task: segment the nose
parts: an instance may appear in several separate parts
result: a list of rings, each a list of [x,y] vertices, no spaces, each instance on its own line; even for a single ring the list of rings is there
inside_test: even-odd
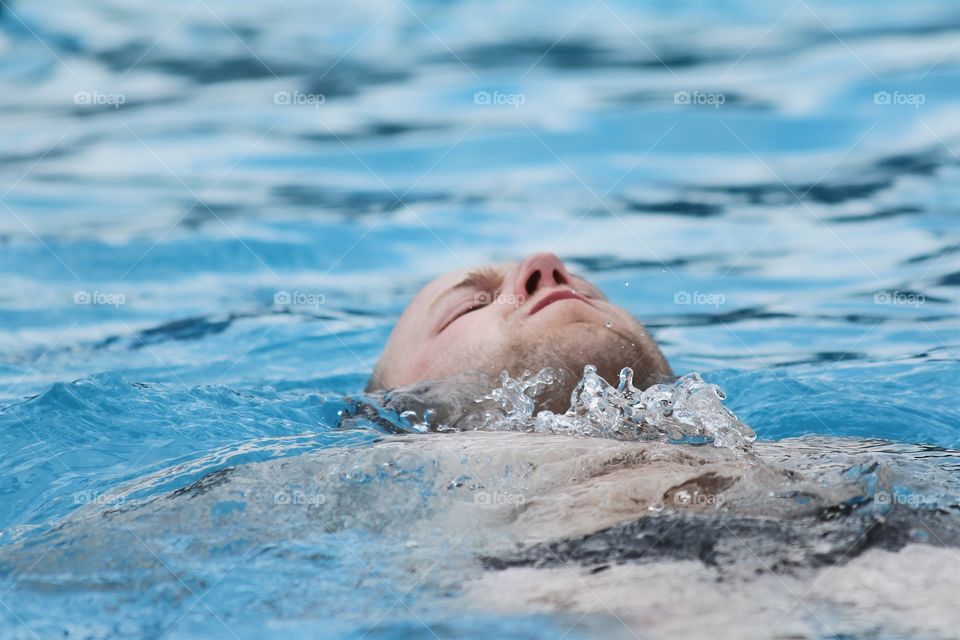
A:
[[[525,300],[542,288],[547,288],[568,285],[570,281],[570,276],[561,260],[554,253],[543,252],[533,254],[524,259],[517,270],[514,278],[513,289],[517,300]]]

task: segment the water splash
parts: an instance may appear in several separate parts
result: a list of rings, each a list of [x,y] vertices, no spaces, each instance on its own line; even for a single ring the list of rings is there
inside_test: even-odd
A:
[[[581,379],[571,394],[570,408],[561,415],[546,410],[535,413],[536,399],[545,389],[559,382],[560,376],[554,369],[544,369],[535,374],[526,371],[516,380],[503,371],[499,386],[476,402],[494,401],[499,409],[486,411],[479,429],[493,431],[523,431],[630,440],[657,440],[670,443],[709,444],[742,452],[749,451],[756,437],[754,432],[723,405],[724,393],[715,385],[705,382],[697,372],[684,375],[671,384],[655,384],[642,391],[633,385],[633,370],[628,368],[621,369],[618,387],[613,387],[597,373],[596,367],[587,364]]]

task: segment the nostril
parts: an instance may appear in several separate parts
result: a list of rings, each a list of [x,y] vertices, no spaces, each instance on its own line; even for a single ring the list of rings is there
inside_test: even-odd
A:
[[[527,295],[532,295],[536,290],[540,280],[541,274],[539,270],[536,270],[529,276],[525,284],[525,288]]]
[[[566,279],[560,271],[554,268],[553,273],[553,278],[556,284],[566,284]]]

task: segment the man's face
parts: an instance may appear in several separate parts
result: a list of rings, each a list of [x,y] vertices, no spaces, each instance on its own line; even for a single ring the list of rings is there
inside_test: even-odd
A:
[[[448,273],[430,283],[414,297],[393,330],[370,384],[371,389],[390,389],[473,371],[496,377],[504,369],[516,378],[525,370],[536,371],[548,366],[561,371],[570,386],[578,380],[586,364],[594,364],[603,377],[614,382],[621,368],[629,365],[636,373],[637,387],[673,375],[667,362],[643,326],[625,310],[613,304],[592,284],[568,271],[559,258],[549,253],[536,253],[519,263],[510,263]]]

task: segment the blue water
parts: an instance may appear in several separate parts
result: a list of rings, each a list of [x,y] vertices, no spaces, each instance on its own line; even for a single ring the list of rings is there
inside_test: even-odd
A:
[[[248,4],[209,0],[134,5],[103,0],[0,4],[0,449],[0,545],[39,538],[69,514],[128,482],[154,477],[136,496],[150,497],[181,488],[218,469],[333,447],[369,445],[376,432],[335,430],[339,412],[360,392],[399,311],[422,284],[444,270],[551,250],[596,282],[614,300],[647,322],[677,373],[695,370],[727,391],[728,405],[765,440],[820,433],[960,447],[960,293],[960,10],[948,2],[598,2],[384,2]],[[183,582],[138,589],[135,571],[110,603],[61,586],[37,590],[23,570],[0,570],[0,636],[48,637],[60,632],[181,637],[237,631],[255,637],[322,631],[331,636],[406,637],[429,625],[463,637],[493,632],[530,638],[562,620],[463,618],[407,593],[408,606],[392,607],[391,575],[364,581],[368,565],[341,555],[310,568],[276,557],[216,581],[235,561],[213,557],[174,566]],[[285,591],[309,591],[308,614],[294,615],[279,604]],[[383,540],[357,538],[360,555],[387,553]],[[273,304],[283,291],[305,304]],[[255,585],[269,606],[249,603]]]

